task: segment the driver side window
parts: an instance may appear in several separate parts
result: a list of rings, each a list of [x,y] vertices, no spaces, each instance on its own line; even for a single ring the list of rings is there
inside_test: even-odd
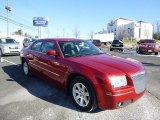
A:
[[[53,42],[45,41],[42,46],[42,49],[41,49],[43,53],[45,53],[49,50],[56,50],[55,43]]]

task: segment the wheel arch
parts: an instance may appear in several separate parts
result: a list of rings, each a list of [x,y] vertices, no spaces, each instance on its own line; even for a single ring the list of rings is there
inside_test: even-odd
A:
[[[69,95],[70,87],[70,85],[73,79],[76,77],[80,76],[88,80],[88,81],[91,85],[93,88],[96,95],[96,100],[97,98],[97,92],[96,92],[94,83],[87,77],[85,75],[78,73],[73,73],[69,75],[67,81],[66,80],[66,85],[67,95]]]

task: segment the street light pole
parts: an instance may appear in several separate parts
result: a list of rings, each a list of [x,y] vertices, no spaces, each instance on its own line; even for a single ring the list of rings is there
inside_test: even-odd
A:
[[[7,6],[6,4],[5,8],[7,12],[7,37],[9,37],[9,12],[12,10],[10,6],[9,5],[9,0],[7,0]]]

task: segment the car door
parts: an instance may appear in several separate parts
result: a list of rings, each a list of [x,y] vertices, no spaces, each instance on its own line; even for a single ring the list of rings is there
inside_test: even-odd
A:
[[[42,70],[42,73],[45,77],[48,80],[55,83],[59,85],[62,85],[64,81],[63,77],[66,73],[67,69],[67,67],[63,65],[64,64],[60,62],[61,60],[61,58],[57,58],[56,56],[51,55],[47,55],[47,51],[49,50],[53,50],[57,51],[55,42],[51,41],[44,41],[42,45],[41,51],[41,53],[42,51],[41,56],[39,60],[40,66]]]
[[[36,73],[42,72],[41,71],[41,70],[40,66],[39,61],[41,54],[41,49],[42,41],[38,41],[36,42],[32,45],[28,55],[27,55],[29,62],[29,66],[30,66],[32,71]]]

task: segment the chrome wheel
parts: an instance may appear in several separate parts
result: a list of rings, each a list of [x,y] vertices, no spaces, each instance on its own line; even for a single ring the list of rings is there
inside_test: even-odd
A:
[[[23,64],[23,70],[25,75],[28,75],[29,70],[28,69],[28,65],[25,61]]]
[[[75,84],[74,85],[72,91],[73,97],[77,104],[81,106],[81,107],[85,107],[89,104],[90,98],[89,93],[86,87],[81,83],[77,83]]]

